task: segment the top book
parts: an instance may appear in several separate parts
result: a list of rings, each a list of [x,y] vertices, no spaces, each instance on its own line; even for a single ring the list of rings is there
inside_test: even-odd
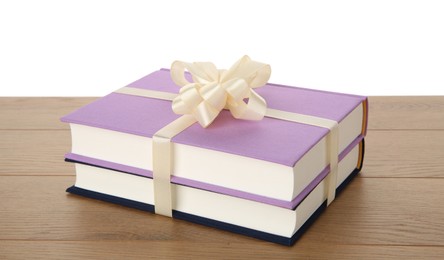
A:
[[[172,178],[187,185],[207,189],[214,189],[227,194],[234,193],[250,195],[258,200],[262,198],[285,208],[294,208],[298,202],[294,199],[305,189],[324,171],[328,170],[327,134],[329,130],[325,128],[266,117],[259,121],[250,121],[234,119],[228,111],[223,111],[208,128],[203,128],[198,124],[193,125],[172,138],[173,146],[173,161]],[[179,117],[171,108],[171,101],[118,93],[112,93],[93,102],[62,118],[62,122],[70,123],[72,135],[72,151],[66,158],[92,164],[105,166],[109,163],[119,170],[131,169],[133,173],[152,177],[152,140],[153,134]],[[362,140],[366,133],[368,107],[366,97],[271,84],[267,84],[254,90],[265,99],[269,108],[330,119],[339,122],[339,158],[343,157]],[[180,88],[171,79],[169,69],[160,69],[128,85],[129,88],[144,89],[174,93],[178,93]]]

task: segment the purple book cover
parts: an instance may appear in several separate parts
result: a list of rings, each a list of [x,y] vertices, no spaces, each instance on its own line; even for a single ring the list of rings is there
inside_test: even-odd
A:
[[[173,142],[272,162],[292,167],[306,152],[328,133],[328,129],[270,118],[265,118],[260,121],[250,121],[233,119],[228,111],[222,111],[218,118],[209,127],[204,129],[198,124],[193,125],[177,135],[172,140]],[[179,117],[171,110],[171,102],[150,98],[133,96],[116,93],[112,93],[62,118],[63,122],[80,124],[133,134],[151,138],[155,132]],[[365,136],[367,115],[367,98],[360,96],[334,93],[272,84],[268,84],[256,90],[267,102],[269,108],[321,117],[334,120],[339,122],[360,104],[364,102],[364,109],[362,137]],[[174,93],[178,93],[180,88],[174,84],[167,69],[162,69],[146,76],[126,86]]]

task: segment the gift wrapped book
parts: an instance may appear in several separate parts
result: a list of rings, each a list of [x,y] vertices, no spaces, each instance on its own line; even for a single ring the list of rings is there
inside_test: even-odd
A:
[[[234,232],[286,245],[292,245],[313,221],[334,199],[336,195],[362,168],[367,120],[367,98],[360,96],[335,93],[266,83],[270,75],[270,66],[250,60],[246,55],[227,71],[217,70],[212,63],[193,63],[175,62],[170,70],[164,69],[154,72],[62,118],[62,122],[70,123],[72,138],[72,151],[65,156],[66,161],[76,163],[76,184],[66,190],[71,193],[120,204]]]

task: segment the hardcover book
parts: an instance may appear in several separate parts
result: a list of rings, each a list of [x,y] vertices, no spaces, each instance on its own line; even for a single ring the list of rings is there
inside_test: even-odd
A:
[[[235,120],[227,110],[222,110],[213,123],[206,128],[194,124],[172,137],[171,189],[173,217],[180,218],[284,244],[292,244],[325,206],[328,195],[326,179],[330,169],[328,140],[329,129],[317,126],[266,117],[259,121]],[[63,117],[62,121],[70,124],[72,137],[72,151],[66,155],[66,160],[76,164],[77,181],[68,191],[74,193],[151,211],[155,208],[153,185],[153,136],[160,129],[180,117],[171,110],[171,101],[150,97],[129,94],[119,91],[110,94]],[[338,169],[334,187],[340,189],[361,169],[364,151],[363,139],[366,133],[367,117],[367,99],[361,96],[342,94],[271,84],[267,84],[255,91],[266,100],[268,108],[282,111],[324,118],[338,122]],[[180,88],[174,83],[168,69],[160,69],[128,85],[126,89],[157,91],[178,94]]]

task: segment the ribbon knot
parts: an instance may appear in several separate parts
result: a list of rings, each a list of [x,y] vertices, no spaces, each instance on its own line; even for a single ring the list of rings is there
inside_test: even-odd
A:
[[[196,62],[190,63],[179,61],[172,62],[171,71],[171,75],[174,82],[181,87],[179,94],[173,101],[172,105],[173,111],[177,114],[187,114],[191,115],[204,127],[209,126],[219,114],[222,109],[229,109],[234,118],[248,120],[260,120],[264,117],[267,108],[265,100],[252,89],[265,85],[270,77],[271,69],[269,65],[251,60],[248,56],[244,56],[238,61],[228,70],[218,70],[212,62]],[[185,69],[191,74],[193,82],[189,82],[185,77]]]

